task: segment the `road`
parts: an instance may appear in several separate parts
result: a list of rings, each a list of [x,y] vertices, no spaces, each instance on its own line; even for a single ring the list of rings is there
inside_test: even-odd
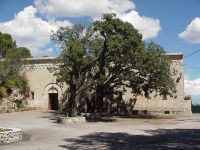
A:
[[[113,122],[97,122],[83,123],[61,124],[56,123],[56,117],[55,113],[31,111],[33,112],[20,112],[16,113],[0,114],[0,127],[11,128],[20,128],[23,132],[23,141],[5,145],[0,145],[0,150],[65,150],[67,149],[74,150],[78,149],[83,150],[93,150],[99,149],[104,150],[108,149],[113,150],[139,150],[137,149],[146,150],[162,150],[166,149],[177,150],[187,149],[194,150],[200,150],[200,114],[183,117],[179,117],[171,119],[149,119],[117,118],[117,120]]]

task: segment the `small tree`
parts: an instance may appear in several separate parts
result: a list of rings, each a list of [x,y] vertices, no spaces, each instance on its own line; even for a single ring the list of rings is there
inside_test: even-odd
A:
[[[28,87],[28,83],[25,77],[21,74],[20,73],[20,68],[24,63],[25,62],[21,59],[31,57],[30,50],[24,47],[23,48],[21,47],[17,48],[16,45],[16,43],[12,40],[12,36],[9,34],[4,33],[4,34],[0,32],[0,52],[3,54],[4,60],[0,61],[0,95],[1,95],[5,96],[6,94],[5,93],[7,92],[7,95],[11,94],[13,89],[19,89],[22,94],[26,96],[28,96],[28,92],[29,88]]]
[[[24,47],[19,47],[15,49],[16,53],[18,53],[18,56],[19,54],[21,58],[31,58],[32,57],[31,54],[30,50],[28,48]]]
[[[7,53],[8,52],[14,50],[16,47],[16,43],[13,39],[11,35],[6,33],[1,33],[0,31],[0,53],[2,53],[2,56],[5,57]]]

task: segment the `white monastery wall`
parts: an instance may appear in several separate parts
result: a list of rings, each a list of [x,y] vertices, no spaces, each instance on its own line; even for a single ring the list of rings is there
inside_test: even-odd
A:
[[[176,88],[177,92],[172,97],[168,96],[167,96],[165,100],[161,95],[160,97],[158,93],[156,96],[156,93],[152,93],[149,98],[144,98],[146,97],[140,96],[136,97],[136,102],[134,108],[134,110],[136,110],[142,113],[159,114],[190,114],[191,112],[191,100],[185,100],[184,89],[184,79],[183,60],[183,56],[182,54],[178,54],[174,53],[176,54],[170,54],[172,61],[171,69],[173,69],[176,71],[176,75],[174,77],[176,84]],[[133,97],[131,93],[131,92],[130,88],[126,94],[125,94],[123,98],[126,100],[128,100]]]
[[[56,77],[52,75],[54,74],[49,72],[48,67],[55,67],[59,64],[55,60],[55,58],[48,57],[44,58],[33,58],[29,59],[28,63],[22,69],[26,76],[27,77],[32,95],[29,101],[29,107],[38,107],[45,110],[51,109],[49,107],[49,93],[58,93],[58,100],[59,104],[61,99],[67,87],[66,85],[62,86],[56,83]],[[164,114],[191,114],[191,100],[184,100],[185,95],[184,94],[184,84],[183,61],[183,54],[169,54],[172,59],[172,66],[177,72],[175,78],[177,86],[176,85],[177,92],[174,97],[167,96],[167,99],[163,99],[163,97],[159,96],[155,96],[155,93],[151,94],[150,98],[146,98],[141,96],[136,97],[136,101],[135,103],[134,110],[138,113]],[[127,101],[127,102],[134,98],[132,94],[130,89],[127,89],[126,95],[123,95],[123,99]]]
[[[23,71],[28,80],[30,88],[30,98],[28,102],[28,106],[31,107],[35,107],[47,110],[49,109],[49,93],[58,93],[58,102],[60,102],[60,100],[62,97],[67,87],[66,85],[58,85],[56,82],[56,77],[52,75],[54,74],[49,72],[48,68],[53,67],[57,67],[58,64],[55,64],[55,62],[51,61],[55,58],[44,58],[36,59],[32,58],[29,63],[23,66]]]

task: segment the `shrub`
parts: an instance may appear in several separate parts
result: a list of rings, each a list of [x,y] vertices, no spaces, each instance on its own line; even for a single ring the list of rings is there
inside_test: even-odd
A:
[[[2,87],[0,87],[0,98],[6,97],[5,96],[5,89]]]
[[[8,129],[0,128],[0,132],[12,131],[10,130],[12,129]]]
[[[17,100],[15,101],[14,101],[16,105],[16,108],[23,108],[23,104],[21,100]]]

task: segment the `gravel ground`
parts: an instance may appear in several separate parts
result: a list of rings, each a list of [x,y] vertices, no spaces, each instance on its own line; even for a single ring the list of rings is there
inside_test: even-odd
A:
[[[74,150],[95,150],[97,149],[104,150],[108,149],[113,150],[163,150],[167,149],[172,150],[181,150],[185,149],[196,150],[200,150],[200,114],[193,115],[182,117],[178,117],[171,119],[139,119],[117,118],[117,121],[111,122],[93,122],[87,123],[61,124],[56,124],[56,117],[55,113],[45,112],[24,112],[4,114],[0,114],[0,127],[11,128],[20,128],[23,132],[23,141],[5,145],[0,145],[0,150],[67,150],[65,149]]]

